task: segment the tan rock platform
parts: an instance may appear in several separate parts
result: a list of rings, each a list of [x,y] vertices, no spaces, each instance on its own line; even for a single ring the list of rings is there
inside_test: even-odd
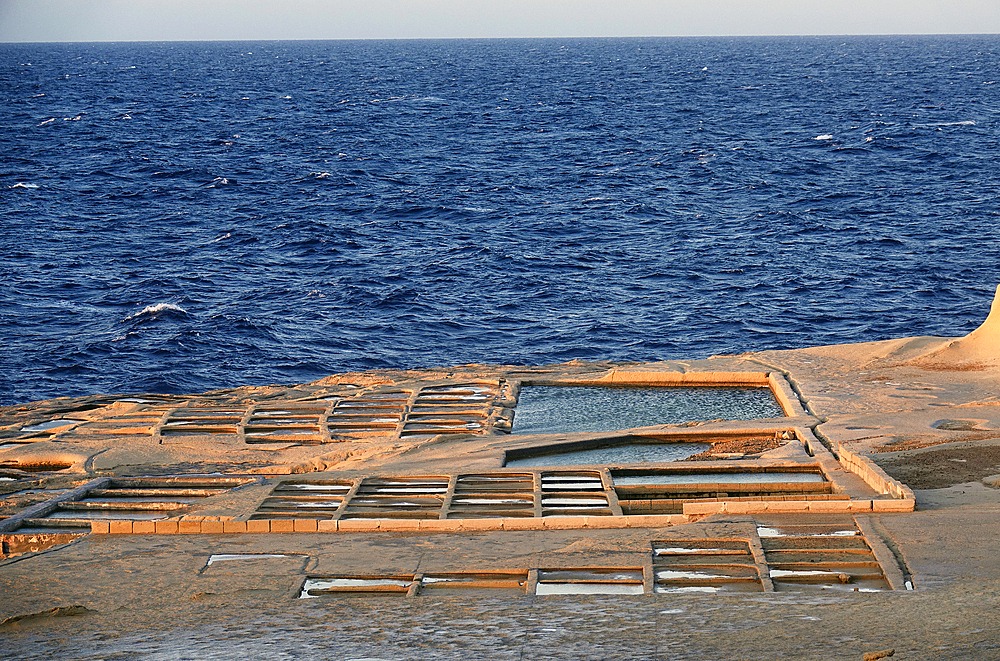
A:
[[[316,654],[342,658],[783,658],[852,658],[893,648],[898,659],[1000,658],[1000,492],[1000,365],[990,357],[993,314],[984,328],[961,340],[918,338],[647,364],[574,363],[545,367],[465,366],[438,370],[345,374],[294,387],[250,387],[186,396],[138,395],[62,399],[0,409],[0,534],[6,559],[0,562],[0,636],[9,659],[54,654],[84,658],[92,649],[121,654],[139,648],[207,655],[221,644],[234,656],[258,656],[267,645],[307,646]],[[785,415],[766,419],[673,423],[602,432],[510,435],[521,386],[532,385],[669,386],[740,385],[770,389]],[[504,460],[545,446],[588,447],[638,441],[646,443],[707,443],[713,447],[697,460],[642,464],[507,467]],[[663,483],[627,486],[625,477],[653,472]],[[768,474],[766,485],[745,476]]]

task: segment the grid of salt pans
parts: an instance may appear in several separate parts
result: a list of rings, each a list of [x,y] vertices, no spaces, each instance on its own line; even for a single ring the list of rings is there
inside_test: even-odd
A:
[[[300,598],[351,596],[443,596],[451,594],[472,594],[483,596],[499,593],[529,595],[590,594],[625,595],[644,594],[645,590],[643,568],[573,568],[483,571],[471,572],[466,571],[389,575],[354,575],[310,576],[305,579],[299,593]]]
[[[764,590],[756,562],[747,540],[713,540],[674,540],[653,542],[653,566],[656,593],[717,592],[759,592]]]
[[[855,525],[804,525],[759,526],[758,531],[766,559],[770,579],[776,591],[826,590],[871,592],[890,589],[884,572],[867,541]]]
[[[35,518],[26,518],[16,531],[23,534],[29,530],[50,531],[90,531],[95,521],[153,521],[179,517],[194,509],[199,501],[222,494],[234,488],[251,482],[255,478],[243,477],[228,477],[191,476],[187,477],[119,477],[102,480],[98,485],[83,490],[71,498],[56,501],[46,511]]]
[[[449,434],[482,434],[494,429],[509,431],[512,414],[497,402],[503,397],[509,398],[508,387],[500,381],[493,382],[435,385],[413,390],[405,389],[330,396],[322,399],[301,401],[291,400],[260,403],[247,407],[236,405],[215,405],[198,402],[191,405],[156,409],[157,420],[144,420],[150,433],[166,443],[203,436],[220,436],[241,437],[249,444],[287,443],[316,444],[368,437],[392,435],[415,437]],[[150,415],[152,410],[131,415]]]
[[[551,516],[613,516],[609,487],[599,471],[537,471],[518,473],[488,473],[447,476],[367,477],[358,480],[285,480],[278,484],[261,504],[250,519],[447,519],[540,517]]]
[[[439,573],[307,576],[298,594],[302,598],[349,596],[436,596],[461,593],[483,595],[495,592],[532,595],[587,594],[633,595],[638,594],[728,593],[753,593],[777,591],[853,591],[874,592],[892,589],[859,529],[851,524],[809,525],[758,528],[764,548],[762,560],[759,546],[756,557],[749,539],[679,539],[652,541],[651,567],[571,567],[518,570],[459,571]]]

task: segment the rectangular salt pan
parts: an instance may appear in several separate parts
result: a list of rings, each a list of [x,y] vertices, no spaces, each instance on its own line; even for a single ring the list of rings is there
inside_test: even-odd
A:
[[[87,422],[85,420],[77,419],[56,419],[29,426],[21,427],[20,432],[41,432],[68,426],[84,422]]]
[[[792,483],[822,483],[826,481],[823,475],[815,473],[799,472],[785,472],[751,473],[714,473],[674,474],[664,473],[658,474],[614,475],[613,479],[615,486],[662,485],[711,484],[769,484]]]
[[[795,536],[818,537],[851,537],[860,536],[860,531],[855,528],[840,528],[832,526],[824,527],[813,526],[813,530],[800,526],[795,526],[791,527],[787,526],[757,526],[758,537],[765,538],[790,537]]]
[[[588,583],[538,583],[536,589],[536,595],[641,595],[645,592],[642,584]]]
[[[515,467],[634,464],[643,463],[665,463],[682,460],[711,448],[711,444],[699,443],[633,443],[623,445],[603,447],[532,456],[515,459],[506,462],[505,467]]]
[[[377,593],[381,592],[396,593],[406,593],[411,581],[389,578],[374,578],[370,579],[352,578],[308,578],[305,582],[299,598],[315,598],[324,593],[350,592],[365,593]]]
[[[212,554],[209,558],[205,567],[209,567],[216,563],[229,561],[252,560],[278,558],[286,558],[291,556],[284,554]]]

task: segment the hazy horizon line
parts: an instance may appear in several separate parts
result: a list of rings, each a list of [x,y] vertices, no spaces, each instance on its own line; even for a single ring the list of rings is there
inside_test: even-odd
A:
[[[109,40],[105,39],[82,40],[0,41],[0,45],[29,44],[111,44],[140,43],[245,43],[250,42],[265,43],[270,42],[385,41],[459,41],[546,40],[629,39],[692,39],[761,38],[765,39],[778,38],[818,38],[823,37],[838,38],[875,37],[925,37],[1000,36],[998,32],[955,32],[897,33],[824,33],[802,34],[783,33],[767,34],[710,34],[688,35],[584,35],[449,37],[341,37],[319,38],[257,38],[235,39],[134,39]]]

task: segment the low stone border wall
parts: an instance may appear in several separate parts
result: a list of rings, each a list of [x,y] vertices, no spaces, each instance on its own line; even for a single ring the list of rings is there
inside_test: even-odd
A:
[[[353,519],[341,520],[283,519],[238,521],[228,520],[170,520],[150,521],[108,520],[91,522],[91,532],[97,534],[216,534],[317,532],[321,533],[342,532],[440,532],[538,530],[649,528],[666,527],[688,523],[689,519],[684,514],[648,515],[581,517],[562,517],[491,519]]]
[[[872,488],[882,494],[888,495],[893,498],[913,501],[915,497],[912,490],[904,484],[892,478],[866,456],[852,452],[844,448],[842,444],[838,443],[837,453],[841,464],[862,478]]]
[[[914,509],[914,500],[893,499],[875,500],[810,500],[788,501],[729,501],[684,503],[683,508],[684,517],[698,517],[716,514],[784,514],[797,513],[808,514],[851,513],[908,512]]]
[[[699,371],[687,372],[615,368],[599,378],[564,375],[544,376],[522,376],[519,381],[525,385],[626,386],[739,386],[765,387],[770,385],[767,372],[743,372],[721,371],[703,372]]]
[[[787,378],[782,373],[770,372],[767,375],[767,382],[770,389],[776,400],[787,417],[805,417],[810,415],[803,407],[798,397]]]
[[[694,519],[716,514],[775,514],[888,513],[913,511],[914,500],[894,498],[866,500],[795,500],[773,501],[747,500],[740,501],[694,502],[683,504],[683,514],[580,517],[566,517],[471,519],[357,519],[335,520],[300,519],[264,519],[244,521],[224,520],[172,520],[150,521],[108,520],[92,522],[91,532],[95,534],[206,534],[380,532],[458,532],[538,530],[649,528],[666,527],[688,523]]]

